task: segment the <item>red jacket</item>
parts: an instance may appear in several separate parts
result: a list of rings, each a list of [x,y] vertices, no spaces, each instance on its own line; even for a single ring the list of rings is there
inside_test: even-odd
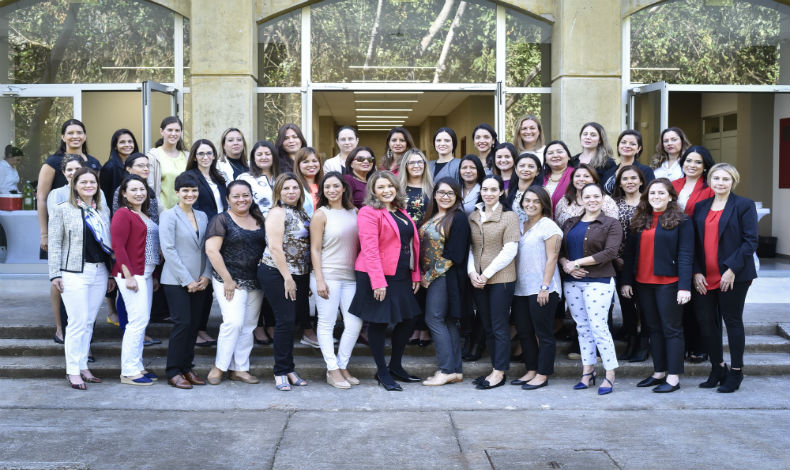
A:
[[[355,263],[355,270],[367,273],[370,279],[372,289],[386,287],[387,283],[384,276],[391,276],[395,274],[400,252],[400,234],[396,223],[386,209],[374,209],[368,206],[364,206],[359,211],[357,221],[360,244],[360,252]],[[404,210],[400,208],[400,212],[411,222],[414,232],[412,243],[413,253],[413,269],[411,273],[412,282],[420,282],[419,259],[419,235],[415,224]]]
[[[146,225],[142,218],[124,206],[114,213],[111,223],[111,239],[116,261],[113,267],[112,276],[119,275],[123,277],[122,265],[126,265],[132,275],[143,275],[145,271],[145,250],[147,231]]]
[[[697,181],[687,202],[684,211],[689,217],[693,217],[694,207],[698,202],[714,196],[712,189],[708,186],[703,187],[703,179],[701,176]],[[672,181],[673,186],[676,192],[680,193],[684,186],[686,181],[685,177]]]

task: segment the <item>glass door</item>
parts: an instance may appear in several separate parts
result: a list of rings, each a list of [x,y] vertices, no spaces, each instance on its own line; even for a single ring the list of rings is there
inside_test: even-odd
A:
[[[175,87],[152,81],[143,81],[142,86],[142,151],[146,152],[151,148],[159,135],[159,125],[162,119],[167,116],[178,115],[179,111],[178,106],[178,91]]]
[[[638,130],[643,135],[643,149],[650,149],[655,148],[662,130],[668,127],[668,85],[662,81],[644,85],[636,86],[628,89],[627,114],[627,121],[629,128]]]

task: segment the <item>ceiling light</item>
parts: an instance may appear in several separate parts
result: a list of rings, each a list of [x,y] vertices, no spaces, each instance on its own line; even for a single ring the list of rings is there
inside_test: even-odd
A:
[[[379,94],[383,95],[404,94],[423,94],[423,91],[354,91],[353,94]]]
[[[370,112],[410,112],[414,111],[410,108],[356,108],[357,112],[361,111]]]
[[[355,100],[356,103],[417,103],[420,101],[416,100]]]
[[[391,118],[396,119],[398,118],[403,119],[407,119],[408,117],[409,116],[391,115],[356,115],[357,119],[366,119],[371,118],[375,119],[382,118]]]

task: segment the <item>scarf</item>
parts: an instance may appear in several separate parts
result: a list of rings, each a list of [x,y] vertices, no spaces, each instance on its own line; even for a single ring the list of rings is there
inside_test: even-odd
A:
[[[90,232],[101,247],[104,252],[112,256],[114,253],[111,246],[111,242],[109,228],[95,207],[95,202],[92,202],[90,206],[80,199],[77,199],[77,205],[83,210],[84,221]]]

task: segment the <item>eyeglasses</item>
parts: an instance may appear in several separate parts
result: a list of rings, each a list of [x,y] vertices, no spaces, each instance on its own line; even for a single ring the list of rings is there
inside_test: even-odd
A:
[[[424,166],[425,164],[423,160],[419,160],[417,161],[410,161],[406,164],[409,166]]]
[[[134,168],[141,169],[145,169],[150,168],[150,164],[135,164],[131,166]]]
[[[437,191],[436,194],[437,198],[450,198],[455,197],[455,193],[451,191]]]
[[[212,157],[214,156],[214,152],[212,151],[208,151],[204,152],[197,152],[196,155],[199,158]]]
[[[360,163],[367,162],[371,163],[375,161],[375,158],[371,156],[369,157],[361,156],[357,156],[354,160]]]

